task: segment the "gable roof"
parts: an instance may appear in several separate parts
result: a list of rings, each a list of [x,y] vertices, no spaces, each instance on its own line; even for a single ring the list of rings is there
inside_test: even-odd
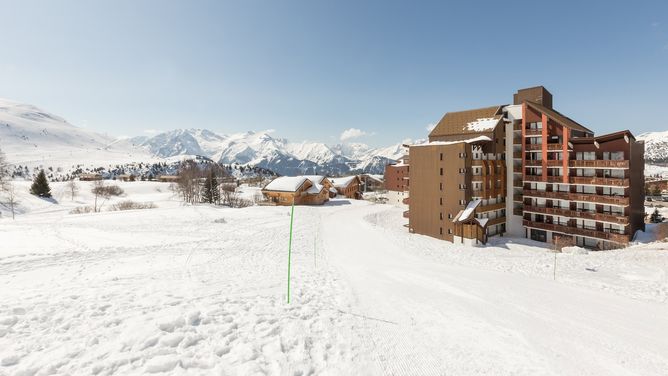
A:
[[[493,106],[489,107],[455,112],[450,112],[446,113],[433,130],[430,132],[429,137],[476,134],[483,133],[492,132],[501,120],[502,116],[502,110],[503,106]]]
[[[600,142],[604,142],[626,137],[628,137],[631,142],[636,140],[632,133],[628,129],[620,131],[593,137],[575,137],[568,140],[574,143],[592,143],[595,141]]]
[[[335,188],[344,188],[348,186],[351,182],[357,178],[359,178],[355,175],[351,175],[353,176],[342,177],[338,178],[330,179],[331,182]]]
[[[262,190],[270,191],[295,192],[299,190],[307,181],[311,184],[309,180],[305,177],[301,176],[293,177],[285,177],[279,177],[275,179],[265,186]]]
[[[594,133],[592,131],[564,115],[555,110],[546,107],[538,103],[526,100],[528,101],[523,102],[535,110],[545,114],[549,118],[566,127],[570,129],[576,130],[592,134]]]

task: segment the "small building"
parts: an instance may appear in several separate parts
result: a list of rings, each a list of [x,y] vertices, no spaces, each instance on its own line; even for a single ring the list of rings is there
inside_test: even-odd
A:
[[[332,183],[327,177],[320,175],[306,175],[305,177],[315,184],[320,184],[324,186],[327,190],[329,195],[329,198],[334,198],[337,194],[337,192]]]
[[[488,222],[488,218],[478,218],[476,215],[477,210],[483,200],[477,199],[469,202],[465,209],[459,211],[457,215],[453,219],[454,227],[453,242],[473,246],[481,244],[486,244],[487,240],[487,231],[486,226]]]
[[[298,205],[321,205],[329,200],[329,190],[322,184],[314,182],[304,176],[297,176],[295,177],[280,177],[275,179],[263,188],[262,192],[269,202],[275,205],[281,205],[288,206],[293,204]]]
[[[361,199],[361,179],[356,175],[351,176],[334,178],[330,179],[332,183],[338,194],[352,199]]]
[[[82,181],[94,181],[103,180],[103,178],[101,174],[86,173],[84,174],[80,174],[79,176],[79,180]]]
[[[409,195],[409,155],[405,155],[396,163],[386,165],[384,175],[385,188],[387,192],[388,203],[401,207],[408,205]]]
[[[162,182],[166,182],[175,183],[179,181],[180,177],[177,175],[161,175],[158,177],[158,181]]]
[[[116,180],[127,182],[125,181],[135,181],[136,179],[137,178],[133,175],[129,174],[121,174],[123,175],[118,175],[114,178],[116,178]]]
[[[364,174],[359,177],[362,183],[362,192],[372,192],[384,190],[385,186],[384,181],[384,175],[368,174]]]

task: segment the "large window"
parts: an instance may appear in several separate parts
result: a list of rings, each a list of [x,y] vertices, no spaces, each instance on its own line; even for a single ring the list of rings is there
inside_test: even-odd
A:
[[[576,159],[579,160],[594,160],[596,159],[595,152],[577,152],[576,155]]]

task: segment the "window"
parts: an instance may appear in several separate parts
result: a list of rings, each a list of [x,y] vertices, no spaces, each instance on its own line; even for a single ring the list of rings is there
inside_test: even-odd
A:
[[[439,190],[442,191],[443,189],[443,183],[439,183]]]
[[[442,196],[440,199],[439,197],[440,205],[443,205],[443,201]]]
[[[440,174],[442,177],[443,173],[443,168],[440,168]]]
[[[439,213],[439,219],[442,220],[443,220],[443,213]]]
[[[448,229],[448,234],[452,234],[452,229]]]
[[[448,216],[449,219],[452,219],[453,217],[451,213],[449,213]]]
[[[459,200],[460,205],[465,205],[466,203],[466,201],[464,200]]]
[[[442,162],[443,158],[443,153],[440,153],[440,159]]]
[[[443,230],[441,226],[440,231],[440,235],[443,235]]]

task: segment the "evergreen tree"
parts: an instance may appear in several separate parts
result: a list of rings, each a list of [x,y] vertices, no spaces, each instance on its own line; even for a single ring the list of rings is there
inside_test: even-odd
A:
[[[220,192],[218,186],[217,178],[210,172],[205,180],[204,185],[203,198],[204,202],[211,203],[219,203],[220,199]]]
[[[35,178],[31,187],[30,192],[32,194],[40,197],[51,198],[51,192],[44,170],[41,170]]]

